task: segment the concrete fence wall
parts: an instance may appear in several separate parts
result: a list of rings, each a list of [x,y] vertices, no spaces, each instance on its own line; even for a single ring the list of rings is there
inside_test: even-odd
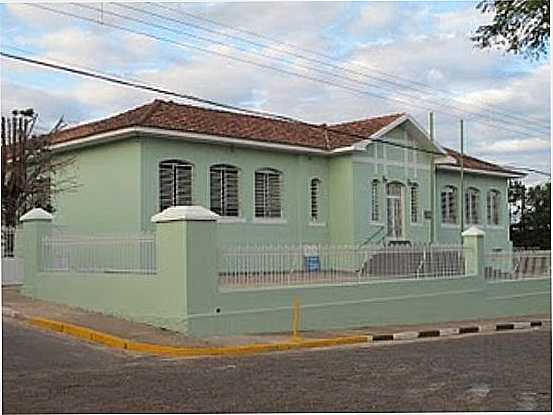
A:
[[[50,231],[52,216],[34,209],[22,218],[25,246],[25,278],[23,292],[29,296],[123,317],[199,336],[286,331],[291,329],[294,301],[299,301],[301,308],[301,330],[360,327],[365,325],[410,324],[543,313],[550,313],[550,279],[486,282],[484,278],[484,252],[485,234],[477,228],[466,230],[463,244],[468,248],[465,267],[467,275],[460,278],[380,281],[335,285],[319,285],[225,290],[217,285],[217,215],[199,206],[170,208],[152,218],[156,228],[157,273],[149,275],[121,274],[52,273],[39,271],[41,239]]]

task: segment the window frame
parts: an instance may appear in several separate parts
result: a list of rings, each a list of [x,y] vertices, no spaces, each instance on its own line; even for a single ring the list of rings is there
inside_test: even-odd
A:
[[[268,167],[255,169],[253,177],[253,221],[257,223],[286,223],[284,204],[284,173],[280,170]],[[257,174],[278,175],[279,191],[279,198],[280,216],[268,216],[264,214],[263,216],[257,216]],[[265,204],[264,208],[265,214],[267,206]]]
[[[487,193],[487,204],[486,208],[487,218],[487,224],[490,226],[501,226],[501,215],[500,211],[501,199],[501,192],[496,189],[490,189]]]
[[[445,185],[440,193],[440,203],[441,221],[442,225],[449,226],[456,226],[459,224],[458,217],[458,188],[453,185]],[[447,195],[452,195],[445,199],[446,212],[450,214],[444,216],[444,203],[443,196],[444,192]],[[454,220],[451,220],[452,212],[454,215]],[[453,202],[450,202],[451,198],[453,198]],[[453,208],[450,206],[453,205]]]
[[[410,219],[410,223],[413,225],[421,225],[420,210],[419,202],[420,200],[420,195],[419,193],[420,187],[417,183],[413,183],[409,186],[410,198],[410,209],[409,213]],[[416,197],[417,198],[413,199],[413,192],[415,192]],[[416,201],[416,205],[413,204],[414,199]],[[413,217],[415,219],[413,222]]]
[[[170,207],[181,206],[190,206],[194,204],[194,180],[195,168],[194,164],[186,160],[174,159],[166,159],[158,162],[158,206],[161,212],[162,211]],[[189,203],[182,204],[178,203],[178,182],[177,171],[178,173],[177,167],[181,167],[189,171],[189,195],[184,197],[189,197]],[[162,173],[161,173],[163,165],[171,165],[171,192],[170,197],[171,201],[168,206],[164,206],[162,199],[163,197],[162,193],[163,189],[162,182]]]
[[[321,224],[321,202],[322,184],[322,180],[318,177],[312,177],[309,181],[309,198],[310,202],[309,207],[309,220],[310,224]],[[315,199],[314,197],[314,183],[317,187],[316,190]],[[314,201],[316,205],[315,207],[316,215],[314,215]]]
[[[369,222],[373,224],[382,224],[381,211],[381,205],[380,196],[381,192],[380,187],[380,181],[377,179],[373,179],[369,182],[370,184],[370,207]]]
[[[211,210],[219,215],[223,219],[227,218],[230,219],[240,219],[242,214],[240,196],[241,198],[241,185],[240,187],[241,169],[234,165],[225,163],[217,163],[210,166],[208,170],[209,205]],[[228,214],[228,204],[231,202],[225,201],[228,197],[226,185],[229,179],[224,175],[231,172],[236,174],[236,193],[235,197],[236,201],[236,214]],[[212,174],[222,172],[223,177],[222,181],[222,186],[220,190],[221,194],[220,195],[221,199],[220,201],[221,209],[220,213],[214,210],[212,194]]]
[[[469,187],[465,192],[464,205],[465,209],[464,214],[465,212],[465,225],[478,225],[482,223],[481,219],[480,194],[481,194],[480,190],[474,187]],[[472,204],[471,196],[475,197],[474,209]],[[474,222],[475,216],[476,213],[476,219]]]

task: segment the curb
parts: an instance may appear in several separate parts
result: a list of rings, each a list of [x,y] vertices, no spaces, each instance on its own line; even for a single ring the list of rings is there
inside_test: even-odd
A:
[[[542,321],[532,321],[494,324],[489,330],[483,326],[468,326],[430,330],[402,332],[390,334],[362,335],[322,339],[293,339],[287,342],[279,343],[265,343],[236,346],[210,347],[179,347],[136,342],[84,327],[49,319],[35,317],[23,318],[30,324],[45,329],[69,335],[112,348],[168,357],[186,357],[231,356],[326,347],[388,341],[401,341],[435,337],[450,336],[491,331],[500,331],[537,328],[542,327]],[[19,317],[22,314],[16,312]]]
[[[410,340],[424,338],[448,336],[457,335],[487,332],[492,332],[523,329],[537,328],[543,325],[542,321],[524,321],[526,322],[500,323],[488,327],[486,326],[464,326],[456,328],[448,328],[431,330],[402,332],[390,334],[385,334],[369,336],[370,340],[368,340],[374,342],[383,341],[387,341]]]

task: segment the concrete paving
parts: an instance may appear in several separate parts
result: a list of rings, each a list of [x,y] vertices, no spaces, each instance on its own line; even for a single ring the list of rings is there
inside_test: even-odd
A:
[[[215,336],[200,338],[185,335],[177,332],[161,329],[150,325],[132,322],[127,320],[60,304],[56,304],[38,300],[22,295],[17,287],[2,287],[2,303],[4,315],[13,316],[13,312],[28,316],[41,317],[79,325],[133,341],[174,346],[227,346],[257,343],[275,343],[286,342],[291,339],[291,333],[269,333],[257,335],[223,336]],[[406,332],[413,332],[443,328],[451,328],[476,325],[483,326],[491,330],[497,322],[506,322],[538,320],[545,320],[550,321],[550,315],[534,315],[482,320],[472,320],[415,325],[393,325],[378,327],[374,326],[345,330],[309,331],[300,333],[305,338],[333,338],[345,336],[387,334]]]

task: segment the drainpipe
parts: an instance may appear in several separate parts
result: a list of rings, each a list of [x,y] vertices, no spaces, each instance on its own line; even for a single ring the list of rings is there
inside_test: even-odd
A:
[[[432,153],[431,158],[430,181],[430,207],[431,211],[430,228],[430,244],[434,244],[435,234],[435,173],[435,169],[434,156]],[[429,131],[430,139],[433,143],[434,139],[434,116],[433,112],[429,112],[429,120],[428,118],[429,126]]]
[[[464,179],[464,122],[461,118],[460,123],[460,151],[461,153],[460,164],[460,214],[461,212],[460,219],[460,237],[461,241],[463,240],[462,235],[464,228],[464,208],[465,204]]]

